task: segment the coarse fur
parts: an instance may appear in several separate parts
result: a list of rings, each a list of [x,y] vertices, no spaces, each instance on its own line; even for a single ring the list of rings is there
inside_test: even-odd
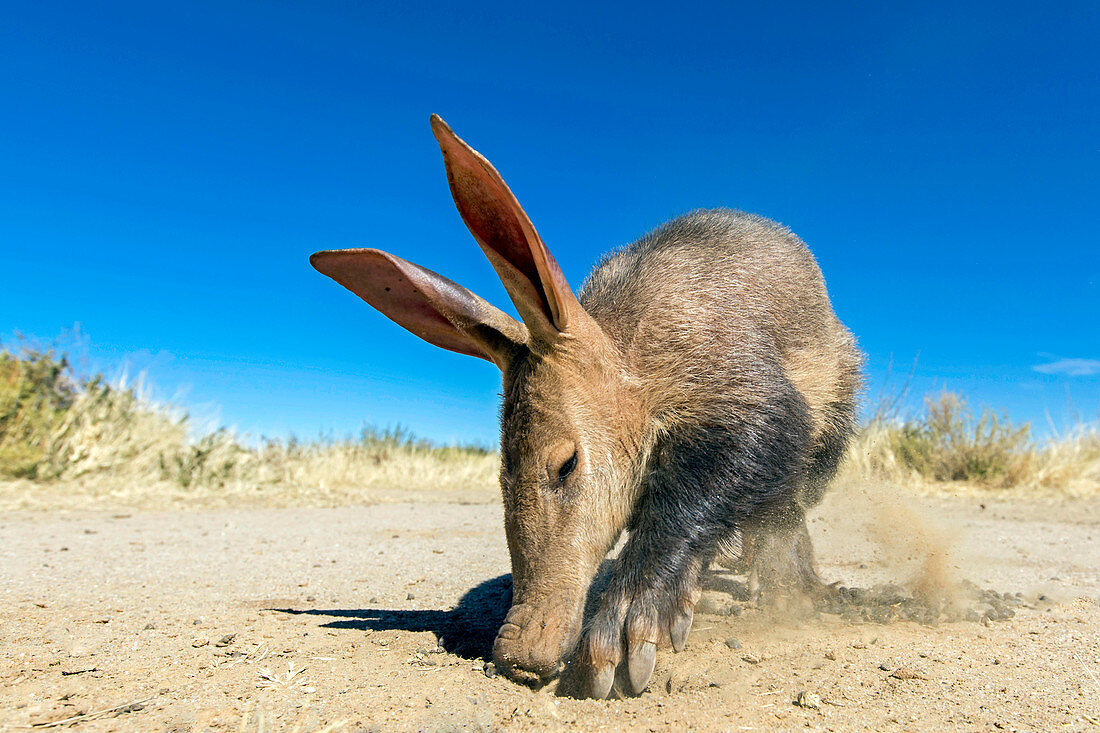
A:
[[[803,512],[819,500],[853,431],[861,361],[852,336],[834,316],[818,266],[805,245],[788,229],[760,217],[725,209],[697,211],[676,219],[601,261],[575,297],[528,218],[493,166],[433,116],[456,206],[520,312],[521,324],[442,276],[375,249],[315,253],[313,264],[415,334],[441,347],[494,361],[502,370],[504,393],[501,415],[501,486],[513,577],[513,603],[494,645],[494,659],[516,679],[547,679],[571,660],[595,698],[609,695],[619,668],[634,693],[643,690],[652,673],[658,643],[682,650],[691,625],[701,574],[723,548],[740,543],[756,590],[786,585],[809,592],[819,587]],[[624,530],[629,533],[593,617],[581,628],[586,596],[597,567]]]
[[[669,222],[605,259],[595,268],[580,290],[579,302],[617,346],[625,369],[645,383],[649,429],[655,432],[709,423],[725,425],[738,410],[763,408],[785,387],[775,380],[787,381],[801,394],[810,431],[811,451],[833,459],[852,432],[861,361],[852,336],[833,314],[818,265],[803,242],[786,228],[762,217],[726,209],[695,211]],[[814,480],[811,495],[802,497],[810,506],[821,497]]]

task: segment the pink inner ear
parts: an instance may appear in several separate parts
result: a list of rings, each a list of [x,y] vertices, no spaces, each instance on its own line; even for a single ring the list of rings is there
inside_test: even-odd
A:
[[[542,243],[528,217],[499,174],[487,160],[454,134],[440,118],[432,116],[432,129],[443,153],[450,186],[456,206],[471,232],[485,251],[525,319],[533,315],[539,320],[544,317],[552,329],[563,330],[568,324],[568,312],[573,306],[575,299],[558,266]]]
[[[457,328],[443,313],[450,312],[463,315],[471,321],[477,313],[466,313],[476,306],[474,295],[445,278],[376,250],[342,250],[316,253],[311,259],[313,266],[319,271],[335,280],[395,322],[426,341],[452,351],[491,360],[492,356],[479,342]],[[437,289],[430,278],[437,278],[444,292]]]
[[[456,331],[455,327],[429,302],[425,294],[398,271],[384,265],[385,260],[369,262],[363,271],[357,294],[386,315],[420,336],[449,334]]]
[[[480,243],[494,251],[523,275],[536,290],[539,296],[548,304],[537,266],[533,257],[527,233],[519,217],[527,217],[522,211],[516,212],[511,204],[512,194],[504,185],[487,176],[479,162],[463,158],[452,162],[450,172],[456,206],[471,232]]]

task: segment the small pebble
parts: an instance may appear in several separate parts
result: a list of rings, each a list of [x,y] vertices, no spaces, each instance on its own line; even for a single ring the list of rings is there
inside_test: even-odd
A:
[[[799,707],[816,710],[820,710],[822,703],[821,697],[815,693],[810,691],[803,691],[798,693],[793,703]]]
[[[750,654],[742,655],[742,660],[750,664],[758,664],[762,661],[760,658]]]
[[[731,638],[726,639],[725,644],[728,648],[732,650],[736,650],[740,649],[742,645],[739,640],[733,637],[729,637]]]

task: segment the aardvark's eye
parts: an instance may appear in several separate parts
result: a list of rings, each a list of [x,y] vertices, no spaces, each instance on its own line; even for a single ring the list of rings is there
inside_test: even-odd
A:
[[[558,483],[563,484],[576,467],[577,463],[577,453],[575,449],[572,455],[560,466],[558,473]]]

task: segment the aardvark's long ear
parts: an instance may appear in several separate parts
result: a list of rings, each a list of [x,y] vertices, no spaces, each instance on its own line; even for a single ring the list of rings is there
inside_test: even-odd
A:
[[[580,306],[556,262],[541,240],[531,222],[499,174],[487,160],[458,137],[438,115],[431,115],[431,127],[443,153],[448,180],[456,206],[467,226],[497,272],[522,318],[532,332],[548,336],[565,331]]]
[[[309,259],[314,268],[341,284],[405,329],[439,347],[493,361],[504,371],[517,349],[527,341],[527,331],[523,324],[492,306],[468,290],[438,274],[385,252],[374,249],[324,250],[313,254]]]

